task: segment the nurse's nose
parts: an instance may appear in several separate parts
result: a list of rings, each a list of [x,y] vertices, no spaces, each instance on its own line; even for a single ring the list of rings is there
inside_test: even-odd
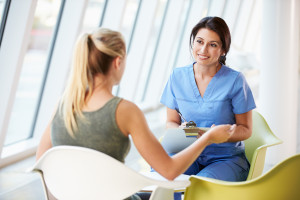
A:
[[[203,44],[200,49],[201,54],[202,53],[206,53],[207,51],[207,44]]]

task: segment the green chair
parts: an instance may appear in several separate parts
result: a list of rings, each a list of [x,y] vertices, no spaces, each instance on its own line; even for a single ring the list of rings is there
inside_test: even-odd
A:
[[[245,150],[246,156],[250,163],[250,170],[248,175],[247,180],[250,180],[259,176],[262,174],[264,168],[266,152],[268,147],[282,143],[282,141],[276,137],[272,131],[271,130],[263,116],[258,112],[254,110],[252,113],[253,125],[252,136],[243,142],[245,142]]]
[[[248,181],[238,182],[230,182],[207,178],[196,176],[190,176],[191,185],[187,187],[184,196],[184,200],[200,200],[204,199],[215,200],[241,200],[239,199],[248,200],[264,200],[268,199],[275,200],[294,200],[299,199],[300,195],[300,154],[298,154],[288,158],[275,166],[263,175]]]

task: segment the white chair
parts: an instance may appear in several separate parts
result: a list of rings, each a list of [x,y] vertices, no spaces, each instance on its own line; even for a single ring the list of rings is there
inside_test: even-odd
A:
[[[174,189],[187,187],[190,183],[188,180],[173,180],[175,181],[157,180],[143,175],[135,171],[119,161],[105,154],[98,151],[82,147],[68,146],[57,146],[48,150],[29,171],[31,172],[35,171],[40,172],[45,191],[46,199],[49,199],[47,189],[59,200],[97,200],[101,199],[110,200],[119,200],[124,199],[149,186],[156,186],[149,200],[172,200],[173,198]]]

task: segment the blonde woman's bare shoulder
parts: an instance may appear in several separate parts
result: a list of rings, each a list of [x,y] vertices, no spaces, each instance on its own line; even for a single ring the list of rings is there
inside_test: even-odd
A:
[[[132,133],[132,128],[136,126],[136,124],[140,124],[140,123],[144,124],[145,122],[145,118],[143,112],[139,109],[137,105],[130,101],[123,99],[122,99],[118,106],[116,113],[116,119],[120,129],[125,135],[128,135],[131,131]]]
[[[128,100],[124,99],[123,98],[119,104],[118,109],[119,114],[122,114],[123,116],[134,117],[135,115],[139,115],[143,114],[139,107],[134,103]]]

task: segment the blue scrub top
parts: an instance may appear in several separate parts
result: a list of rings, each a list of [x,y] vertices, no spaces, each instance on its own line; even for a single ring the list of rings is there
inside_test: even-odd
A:
[[[178,109],[187,121],[194,121],[198,127],[211,127],[211,125],[230,124],[235,124],[235,114],[240,114],[248,112],[256,107],[251,90],[243,74],[224,65],[222,65],[221,69],[217,72],[208,85],[203,96],[201,96],[194,77],[193,64],[187,66],[174,69],[164,89],[160,102],[169,108],[174,109]],[[244,146],[242,142],[235,143],[228,143],[218,144],[218,146],[228,146],[237,147],[241,150],[244,150]],[[209,145],[214,146],[215,144]]]

